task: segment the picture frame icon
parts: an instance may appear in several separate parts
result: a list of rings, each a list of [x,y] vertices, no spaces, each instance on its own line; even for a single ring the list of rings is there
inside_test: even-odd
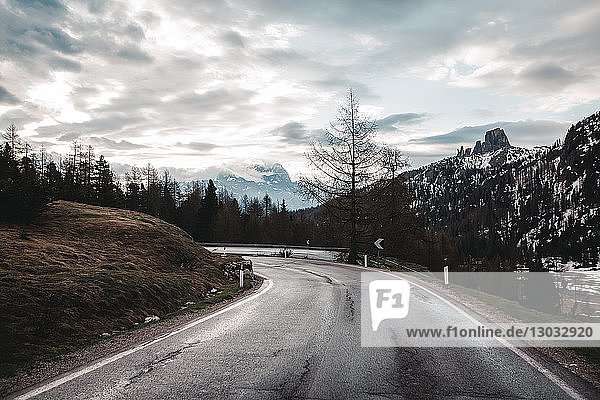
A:
[[[369,295],[371,315],[372,329],[374,332],[378,330],[382,321],[388,319],[401,319],[406,317],[409,311],[410,291],[410,285],[408,281],[404,280],[374,280],[369,283]]]

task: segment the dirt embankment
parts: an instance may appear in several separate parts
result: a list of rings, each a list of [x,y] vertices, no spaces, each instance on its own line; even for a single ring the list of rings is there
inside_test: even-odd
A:
[[[35,361],[46,360],[93,343],[99,339],[144,323],[148,316],[162,317],[176,312],[186,305],[199,304],[218,293],[234,293],[237,289],[237,273],[235,264],[240,258],[216,256],[194,242],[192,238],[179,228],[151,216],[126,210],[98,207],[63,201],[53,203],[36,219],[26,226],[0,224],[0,376],[10,375],[20,368],[31,366]]]

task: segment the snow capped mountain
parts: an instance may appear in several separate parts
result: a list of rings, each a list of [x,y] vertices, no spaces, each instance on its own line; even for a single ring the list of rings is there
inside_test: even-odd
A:
[[[413,195],[413,207],[427,225],[445,233],[455,241],[459,258],[500,256],[505,259],[517,259],[527,254],[531,257],[544,256],[562,256],[588,264],[597,264],[600,247],[600,113],[596,113],[571,127],[568,131],[563,145],[559,142],[552,146],[527,149],[511,146],[504,132],[499,128],[486,132],[484,143],[478,141],[473,150],[460,148],[456,155],[403,174]]]
[[[213,180],[219,190],[225,190],[231,195],[240,201],[247,195],[249,199],[256,197],[261,199],[267,194],[271,197],[274,203],[281,202],[285,199],[286,205],[289,210],[309,207],[313,206],[310,202],[303,200],[299,192],[297,183],[292,181],[284,167],[278,163],[271,165],[265,165],[257,164],[224,169]]]

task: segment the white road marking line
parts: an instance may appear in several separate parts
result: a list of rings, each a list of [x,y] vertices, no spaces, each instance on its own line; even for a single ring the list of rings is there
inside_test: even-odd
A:
[[[318,273],[308,269],[303,268],[291,267],[277,265],[273,265],[261,264],[264,266],[270,268],[281,269],[290,271],[295,272],[301,274],[307,274],[314,275],[319,277],[328,279],[332,281],[332,283],[338,284],[341,282],[336,279],[328,275],[322,274],[323,273]]]
[[[321,277],[331,280],[334,283],[339,284],[339,281],[331,276],[320,273],[315,272],[311,270],[305,269],[300,269],[307,273]]]
[[[262,275],[255,272],[255,274],[263,278],[267,281],[267,286],[254,294],[213,313],[187,324],[176,330],[133,348],[122,352],[102,360],[82,369],[50,382],[44,385],[18,396],[14,399],[23,400],[28,399],[41,394],[72,380],[96,370],[143,349],[153,345],[213,318],[255,299],[269,291],[273,286],[273,281]]]

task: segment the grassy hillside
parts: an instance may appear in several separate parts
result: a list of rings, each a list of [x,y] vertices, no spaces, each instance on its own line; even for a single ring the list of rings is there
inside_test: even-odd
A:
[[[127,329],[144,322],[145,317],[153,315],[162,316],[176,311],[187,302],[201,302],[212,288],[234,292],[236,283],[233,262],[239,259],[215,256],[194,242],[188,234],[176,227],[151,216],[130,211],[59,201],[53,203],[37,218],[26,226],[0,224],[0,375],[6,375],[34,360],[46,359],[96,341],[105,333]]]

